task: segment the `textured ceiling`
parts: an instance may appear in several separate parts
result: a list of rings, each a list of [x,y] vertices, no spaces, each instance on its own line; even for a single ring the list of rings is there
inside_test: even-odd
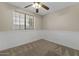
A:
[[[76,2],[71,3],[73,2],[41,2],[46,5],[50,8],[48,11],[42,8],[39,9],[39,13],[37,14],[41,15],[45,15],[50,13],[54,13],[52,12],[57,11],[69,6],[76,4],[79,4]],[[24,7],[30,4],[32,4],[32,2],[8,2],[8,4],[10,4],[20,8],[23,8],[24,9]],[[27,8],[24,10],[28,10],[27,11],[35,13],[35,8],[31,7]]]

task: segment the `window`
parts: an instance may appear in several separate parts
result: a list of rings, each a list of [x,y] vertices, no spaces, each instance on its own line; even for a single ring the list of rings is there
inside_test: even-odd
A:
[[[34,29],[34,17],[31,15],[26,15],[26,29]]]
[[[33,29],[34,29],[34,16],[32,15],[30,15],[18,12],[13,12],[13,29],[20,30]]]

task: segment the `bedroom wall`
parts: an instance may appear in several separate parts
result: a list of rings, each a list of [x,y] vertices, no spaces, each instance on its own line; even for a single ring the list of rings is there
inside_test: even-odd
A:
[[[0,52],[2,50],[6,50],[6,49],[15,47],[21,45],[29,43],[43,38],[44,37],[40,34],[43,34],[40,29],[40,31],[35,30],[28,30],[24,31],[12,31],[0,32]]]
[[[47,15],[43,17],[43,23],[44,21],[43,25],[43,29],[47,31],[44,31],[45,35],[44,33],[45,37],[45,39],[46,39],[53,42],[58,43],[62,45],[64,45],[72,48],[77,49],[79,50],[79,4],[76,5],[67,7],[67,8],[57,11],[51,14]]]
[[[42,23],[41,19],[42,21],[42,17],[33,13],[28,12],[22,9],[8,4],[4,3],[1,2],[0,5],[0,50],[2,50],[14,47],[24,44],[31,42],[36,40],[41,39],[42,35],[41,34],[41,30],[42,26],[41,28]],[[22,30],[18,31],[19,30],[16,31],[12,29],[13,24],[12,23],[13,19],[12,21],[12,12],[15,11],[16,9],[17,11],[25,13],[30,14],[35,16],[35,29],[33,30],[29,30],[23,31],[25,30],[20,31]]]
[[[43,23],[44,21],[44,28],[43,26],[44,29],[53,30],[66,31],[79,31],[79,5],[75,6],[68,7],[64,9],[54,13],[44,16],[43,20],[44,19]]]
[[[11,24],[11,14],[9,13],[11,13],[7,6],[2,3],[0,3],[0,31],[6,31],[4,30],[8,31],[6,30],[11,30],[12,25]]]
[[[1,1],[0,6],[0,31],[12,31],[12,25],[13,27],[12,20],[13,22],[12,16],[12,12],[16,10],[17,11],[25,13],[32,15],[36,16],[35,17],[35,30],[39,30],[43,27],[41,27],[42,21],[41,22],[42,18],[40,15],[37,15],[33,13],[28,12],[20,8],[4,3],[6,2],[2,3]]]
[[[52,42],[62,45],[75,49],[79,50],[79,32],[65,31],[55,31],[49,30],[51,31],[47,30],[44,30],[43,34],[44,33],[43,38],[44,36],[44,40],[45,39]]]

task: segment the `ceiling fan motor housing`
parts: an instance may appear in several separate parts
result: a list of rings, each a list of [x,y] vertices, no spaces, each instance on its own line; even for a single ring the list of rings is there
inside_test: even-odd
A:
[[[39,9],[36,9],[36,13],[40,12],[39,11]]]

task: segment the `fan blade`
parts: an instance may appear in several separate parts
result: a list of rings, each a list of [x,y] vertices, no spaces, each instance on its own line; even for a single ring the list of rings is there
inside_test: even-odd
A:
[[[45,6],[47,5],[41,4],[41,8],[42,7],[47,10],[49,10],[49,7]]]
[[[30,4],[30,5],[23,7],[26,8],[32,6],[34,4]]]
[[[36,13],[40,12],[39,11],[39,9],[36,9]]]

